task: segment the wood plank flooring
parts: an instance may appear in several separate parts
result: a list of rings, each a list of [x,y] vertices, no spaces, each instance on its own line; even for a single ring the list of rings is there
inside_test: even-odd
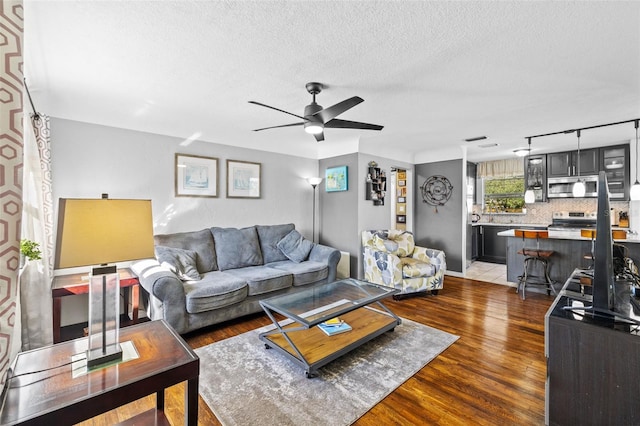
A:
[[[413,298],[400,301],[388,300],[385,304],[398,315],[460,336],[456,342],[357,421],[355,425],[468,425],[544,425],[544,395],[546,368],[544,353],[544,315],[554,299],[543,294],[528,292],[524,302],[512,287],[446,276],[444,287],[437,296]],[[194,349],[271,323],[265,315],[257,314],[184,335],[185,339]],[[147,397],[83,423],[83,425],[112,425],[153,407],[155,402],[154,397]],[[166,391],[165,413],[173,425],[183,424],[184,385],[177,385]],[[221,424],[200,397],[199,425],[217,425]],[[201,369],[216,367],[201,365]]]

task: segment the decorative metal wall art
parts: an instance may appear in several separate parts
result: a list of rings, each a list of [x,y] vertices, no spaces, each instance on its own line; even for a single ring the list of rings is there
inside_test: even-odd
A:
[[[439,175],[434,175],[425,180],[425,181],[421,187],[421,191],[424,202],[435,207],[436,214],[438,212],[437,207],[440,206],[444,206],[446,202],[450,199],[453,190],[453,186],[446,177]]]

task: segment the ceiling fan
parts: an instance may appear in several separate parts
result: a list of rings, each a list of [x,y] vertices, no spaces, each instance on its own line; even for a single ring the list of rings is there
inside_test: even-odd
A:
[[[316,95],[322,91],[323,85],[317,82],[311,82],[306,84],[306,89],[313,97],[312,103],[306,106],[304,112],[304,116],[302,116],[273,107],[268,105],[253,101],[248,102],[278,111],[297,117],[304,121],[295,123],[256,129],[253,131],[258,131],[270,129],[303,125],[306,132],[314,135],[315,139],[319,142],[324,140],[324,128],[362,129],[369,130],[382,130],[384,126],[359,122],[343,120],[334,118],[364,101],[361,97],[355,96],[345,100],[325,109],[320,105],[316,103]]]

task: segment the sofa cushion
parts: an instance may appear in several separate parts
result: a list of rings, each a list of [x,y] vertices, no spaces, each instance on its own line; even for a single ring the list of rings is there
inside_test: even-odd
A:
[[[201,277],[197,269],[196,262],[197,255],[195,251],[163,246],[155,246],[155,255],[159,263],[166,266],[182,280],[200,280]]]
[[[406,258],[401,258],[402,268],[402,272],[403,278],[410,278],[429,277],[434,276],[437,271],[436,266],[432,264],[428,261],[423,261],[416,259],[408,257]]]
[[[297,263],[288,260],[268,264],[269,267],[282,270],[292,274],[293,276],[293,286],[301,286],[317,282],[327,278],[329,270],[328,265],[318,262],[308,261]]]
[[[260,246],[262,251],[263,260],[264,264],[278,261],[287,260],[287,258],[281,250],[277,246],[278,242],[285,236],[295,228],[294,224],[283,224],[281,225],[256,225],[256,229],[258,234]]]
[[[168,234],[160,234],[154,236],[155,245],[178,248],[195,251],[197,253],[196,260],[197,269],[201,273],[217,270],[218,268],[216,261],[213,238],[209,229],[191,232]]]
[[[216,256],[219,270],[223,271],[231,269],[260,265],[264,264],[257,234],[255,226],[241,228],[243,229],[229,228],[223,228],[213,227],[212,231],[215,243]]]
[[[277,243],[277,247],[282,251],[287,258],[295,262],[302,262],[307,258],[313,247],[313,243],[302,236],[295,228],[286,235]]]
[[[208,311],[237,303],[245,299],[248,293],[248,287],[246,281],[220,271],[214,271],[203,274],[201,281],[188,281],[183,284],[186,300],[186,311],[193,314]]]
[[[248,284],[248,296],[258,295],[291,287],[293,279],[292,275],[285,271],[264,266],[255,266],[229,270],[224,272],[244,281]]]

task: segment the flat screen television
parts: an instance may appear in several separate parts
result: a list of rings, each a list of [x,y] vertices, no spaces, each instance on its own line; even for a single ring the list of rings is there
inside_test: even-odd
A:
[[[611,225],[609,195],[607,180],[605,172],[601,171],[598,177],[598,186],[596,234],[594,252],[594,265],[592,287],[592,294],[593,298],[592,309],[594,314],[613,317],[615,308],[615,277],[613,253],[613,242]]]

